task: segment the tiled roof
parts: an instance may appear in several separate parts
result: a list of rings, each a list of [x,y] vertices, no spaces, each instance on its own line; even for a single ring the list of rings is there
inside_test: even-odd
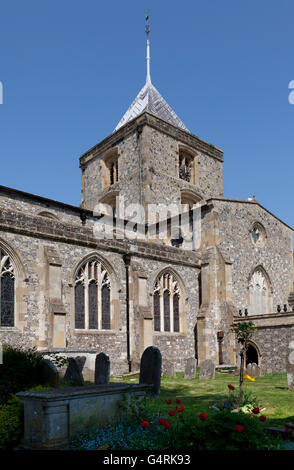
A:
[[[136,117],[144,111],[147,110],[153,114],[170,123],[189,132],[185,125],[183,123],[152,84],[151,81],[147,80],[145,86],[141,90],[124,115],[114,130],[116,131],[128,122]]]

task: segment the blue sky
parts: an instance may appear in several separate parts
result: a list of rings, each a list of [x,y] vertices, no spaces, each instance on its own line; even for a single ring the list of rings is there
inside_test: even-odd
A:
[[[54,0],[48,2],[37,0],[2,0],[0,4],[0,77],[4,90],[4,102],[0,106],[0,151],[1,165],[0,184],[76,205],[80,204],[80,183],[79,156],[111,133],[144,83],[146,74],[145,13],[150,8],[151,74],[152,82],[192,133],[224,150],[224,196],[245,199],[255,194],[259,202],[287,223],[294,227],[293,197],[294,151],[294,106],[289,103],[289,82],[294,79],[294,36],[293,32],[294,2],[290,0],[246,0],[167,1],[163,0],[134,1]]]

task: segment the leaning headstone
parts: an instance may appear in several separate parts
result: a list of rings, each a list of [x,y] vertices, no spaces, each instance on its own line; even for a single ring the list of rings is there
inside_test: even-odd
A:
[[[197,361],[194,357],[187,359],[186,362],[184,374],[184,378],[187,379],[192,379],[196,377],[197,363]]]
[[[59,384],[59,375],[58,371],[56,367],[49,359],[45,359],[43,358],[40,362],[38,366],[38,372],[39,380],[40,384],[44,386],[48,385],[54,388],[58,388]]]
[[[76,356],[75,358],[77,362],[81,372],[82,372],[86,361],[86,356]]]
[[[260,368],[256,363],[252,363],[251,368],[251,376],[254,377],[259,377],[260,375]],[[248,375],[250,375],[249,373]]]
[[[150,383],[154,385],[150,393],[153,396],[158,396],[160,393],[160,386],[162,367],[162,357],[160,351],[157,347],[151,346],[146,348],[141,358],[140,366],[140,370],[139,383]]]
[[[286,357],[286,367],[288,386],[289,390],[294,390],[294,341],[290,341],[289,346],[287,359]]]
[[[64,378],[65,381],[75,386],[80,386],[84,385],[84,381],[81,369],[81,365],[80,361],[75,358],[71,357],[69,358],[68,359],[68,365]]]
[[[210,360],[206,360],[202,362],[200,366],[200,379],[214,379],[215,377],[215,364]]]
[[[95,366],[95,383],[96,385],[103,384],[107,384],[109,383],[110,373],[110,362],[109,358],[105,353],[101,352],[100,354],[96,355]]]
[[[168,376],[175,377],[176,377],[176,375],[174,363],[168,360],[163,360],[162,369],[163,373]]]

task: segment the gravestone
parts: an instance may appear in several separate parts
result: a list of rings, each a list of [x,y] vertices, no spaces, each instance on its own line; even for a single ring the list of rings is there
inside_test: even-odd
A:
[[[248,365],[247,363],[246,370],[246,374],[250,376],[251,378],[252,374],[252,365],[250,362]]]
[[[184,378],[187,379],[192,379],[196,377],[197,363],[197,361],[194,357],[187,359],[186,362],[184,374]]]
[[[288,348],[288,354],[286,360],[286,367],[288,386],[289,390],[294,390],[294,341],[290,341]]]
[[[40,362],[38,366],[38,375],[40,384],[44,386],[48,385],[54,388],[58,388],[59,384],[59,375],[58,371],[56,367],[49,359],[45,359],[43,358]]]
[[[77,362],[81,372],[82,372],[86,361],[86,356],[76,356],[75,358]]]
[[[210,360],[206,360],[202,362],[200,366],[200,379],[214,379],[215,377],[215,364]]]
[[[162,367],[162,357],[160,351],[157,347],[151,346],[146,348],[141,358],[140,366],[140,370],[139,383],[141,384],[143,383],[148,384],[152,383],[153,387],[150,393],[151,396],[158,396],[160,393],[160,386]]]
[[[99,353],[101,354],[96,355],[95,366],[95,383],[96,385],[103,384],[109,384],[110,372],[110,361],[108,356],[103,352]]]
[[[80,360],[76,358],[72,357],[68,358],[68,365],[64,378],[65,381],[70,383],[75,386],[82,386],[84,385],[84,381],[81,368],[81,362]]]
[[[176,375],[174,363],[168,360],[163,360],[162,369],[163,373],[168,376],[175,377],[176,377]]]
[[[251,376],[254,377],[259,377],[260,375],[260,368],[256,363],[252,363],[251,368]],[[249,373],[248,375],[250,375]]]

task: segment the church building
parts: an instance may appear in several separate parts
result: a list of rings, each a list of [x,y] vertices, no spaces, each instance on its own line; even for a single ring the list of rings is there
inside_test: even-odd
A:
[[[151,82],[149,44],[147,27],[147,75],[145,84],[112,133],[80,157],[81,181],[81,203],[78,207],[0,185],[0,342],[25,347],[35,347],[43,353],[55,352],[65,356],[87,356],[85,370],[93,374],[95,355],[103,351],[110,357],[112,374],[137,370],[144,348],[153,345],[161,350],[163,361],[172,361],[177,371],[183,371],[188,358],[197,358],[199,366],[206,358],[218,365],[237,365],[238,349],[232,327],[233,323],[252,320],[258,329],[251,341],[246,360],[258,364],[263,373],[285,371],[288,343],[294,336],[293,229],[265,208],[256,199],[242,200],[225,197],[223,193],[223,153],[220,149],[196,136],[187,128]],[[152,217],[154,207],[184,207],[180,221],[186,218],[188,227],[196,233],[197,243],[188,244],[182,227],[174,232],[174,215],[168,210],[162,217],[158,212],[151,225],[147,220],[131,224],[127,209],[139,206]],[[167,229],[162,237],[161,222],[165,222]],[[153,237],[145,236],[153,227]]]

